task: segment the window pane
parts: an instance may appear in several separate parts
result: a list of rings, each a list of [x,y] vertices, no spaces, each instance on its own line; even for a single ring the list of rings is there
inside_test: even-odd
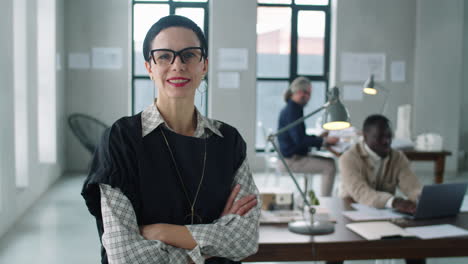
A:
[[[259,0],[256,2],[260,3],[275,4],[291,4],[292,1],[290,0]]]
[[[135,78],[134,83],[133,113],[138,113],[143,110],[152,103],[156,93],[155,92],[154,82],[148,79],[136,79]]]
[[[29,109],[28,98],[28,85],[27,86],[29,76],[27,73],[28,67],[24,66],[28,64],[27,54],[28,56],[27,43],[27,0],[17,0],[13,2],[13,28],[14,58],[13,62],[14,76],[14,117],[15,135],[15,151],[16,187],[27,187],[29,183],[28,173],[29,161],[29,157],[28,116]]]
[[[266,134],[268,134],[277,130],[279,113],[281,109],[284,105],[283,94],[290,84],[286,81],[257,81],[257,106],[256,113],[257,123],[261,122]],[[264,148],[265,144],[265,138],[264,133],[258,125],[256,128],[256,148]]]
[[[37,57],[37,113],[38,117],[37,124],[38,140],[39,162],[44,163],[56,163],[57,159],[57,109],[56,104],[57,100],[56,81],[57,80],[56,71],[56,1],[52,0],[39,0],[37,3],[37,51],[36,49]]]
[[[143,110],[152,103],[155,97],[157,97],[157,87],[155,87],[154,82],[148,79],[135,79],[134,84],[133,113],[138,113]],[[206,92],[207,88],[207,84],[204,80],[200,86],[197,90],[195,94],[195,105],[202,115],[206,115],[206,109],[207,99]]]
[[[295,0],[295,3],[299,5],[328,5],[329,3],[329,1],[327,0]]]
[[[133,15],[134,22],[133,34],[134,48],[134,69],[135,67],[134,75],[142,75],[147,76],[146,70],[144,66],[144,59],[142,53],[142,48],[143,42],[147,32],[153,24],[157,21],[162,17],[169,15],[169,5],[165,4],[134,4],[134,17]]]
[[[141,76],[141,75],[146,76],[148,76],[148,74],[144,64],[145,61],[142,52],[142,43],[135,43],[134,60],[134,75]],[[139,47],[135,46],[138,45]]]
[[[298,14],[298,75],[324,75],[324,56],[325,22],[325,12],[319,11],[300,11]]]
[[[178,15],[184,16],[189,18],[192,20],[204,31],[204,9],[202,8],[177,8],[175,12]]]
[[[290,30],[291,26],[291,8],[287,7],[259,7],[257,11],[257,77],[289,77],[290,39],[291,34]]]

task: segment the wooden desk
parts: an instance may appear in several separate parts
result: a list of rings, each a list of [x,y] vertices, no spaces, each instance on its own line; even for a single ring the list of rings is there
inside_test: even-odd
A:
[[[447,151],[427,151],[407,150],[403,150],[403,152],[407,157],[411,161],[434,161],[434,167],[435,175],[434,182],[438,184],[443,183],[443,177],[445,166],[445,157],[451,155],[451,152]],[[342,153],[337,152],[331,147],[326,147],[327,150],[332,153],[337,157],[340,157]]]
[[[445,257],[462,256],[468,256],[468,237],[449,238],[425,240],[411,239],[367,241],[345,227],[350,221],[340,213],[344,210],[352,210],[348,203],[338,198],[321,198],[322,204],[329,209],[337,221],[334,234],[317,236],[301,235],[289,232],[286,224],[280,225],[260,225],[260,240],[259,251],[254,255],[247,258],[243,262],[290,261],[322,261],[370,259],[409,258]],[[462,213],[456,217],[422,221],[401,220],[394,223],[406,227],[447,223],[468,229],[468,213]]]
[[[410,161],[435,161],[434,165],[435,175],[434,182],[439,184],[443,182],[443,177],[445,166],[445,157],[451,155],[451,152],[445,151],[438,151],[434,152],[430,151],[425,152],[427,151],[406,150],[408,151],[403,151],[403,152],[407,157]]]

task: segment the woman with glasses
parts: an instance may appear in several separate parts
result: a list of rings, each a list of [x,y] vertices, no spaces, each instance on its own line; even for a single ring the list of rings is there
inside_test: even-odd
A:
[[[246,144],[236,129],[222,122],[202,116],[194,105],[195,93],[208,70],[207,43],[201,29],[190,19],[180,16],[171,15],[161,19],[150,28],[143,43],[143,53],[148,74],[158,89],[157,99],[142,112],[134,116],[121,118],[106,132],[94,156],[89,175],[83,187],[82,194],[91,213],[95,216],[102,245],[101,249],[102,263],[234,263],[256,252],[258,245],[258,224],[260,205],[257,192],[246,158]]]

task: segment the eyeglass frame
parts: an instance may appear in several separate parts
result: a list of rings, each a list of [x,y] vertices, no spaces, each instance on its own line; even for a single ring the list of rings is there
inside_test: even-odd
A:
[[[181,55],[184,51],[191,49],[199,49],[201,52],[201,57],[199,61],[200,63],[205,57],[206,59],[205,54],[204,48],[200,47],[189,47],[176,51],[175,51],[171,49],[156,49],[150,50],[150,57],[152,57],[153,62],[157,65],[155,57],[153,55],[154,52],[159,51],[163,51],[172,52],[174,56],[170,64],[168,65],[172,65],[175,61],[175,60],[178,55],[180,59],[183,64],[187,64],[186,63]]]

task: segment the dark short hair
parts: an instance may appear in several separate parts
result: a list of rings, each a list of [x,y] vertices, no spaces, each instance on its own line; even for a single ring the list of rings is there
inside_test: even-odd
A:
[[[152,25],[147,33],[143,43],[143,54],[145,61],[149,62],[150,58],[151,44],[157,35],[163,30],[170,27],[182,27],[193,31],[199,39],[203,53],[203,57],[207,59],[207,42],[205,37],[202,31],[198,25],[187,17],[176,15],[170,15],[162,18]]]
[[[363,126],[363,132],[365,132],[369,131],[370,128],[376,125],[388,125],[386,126],[390,127],[390,122],[388,118],[382,115],[378,114],[374,114],[369,116],[365,119]]]

